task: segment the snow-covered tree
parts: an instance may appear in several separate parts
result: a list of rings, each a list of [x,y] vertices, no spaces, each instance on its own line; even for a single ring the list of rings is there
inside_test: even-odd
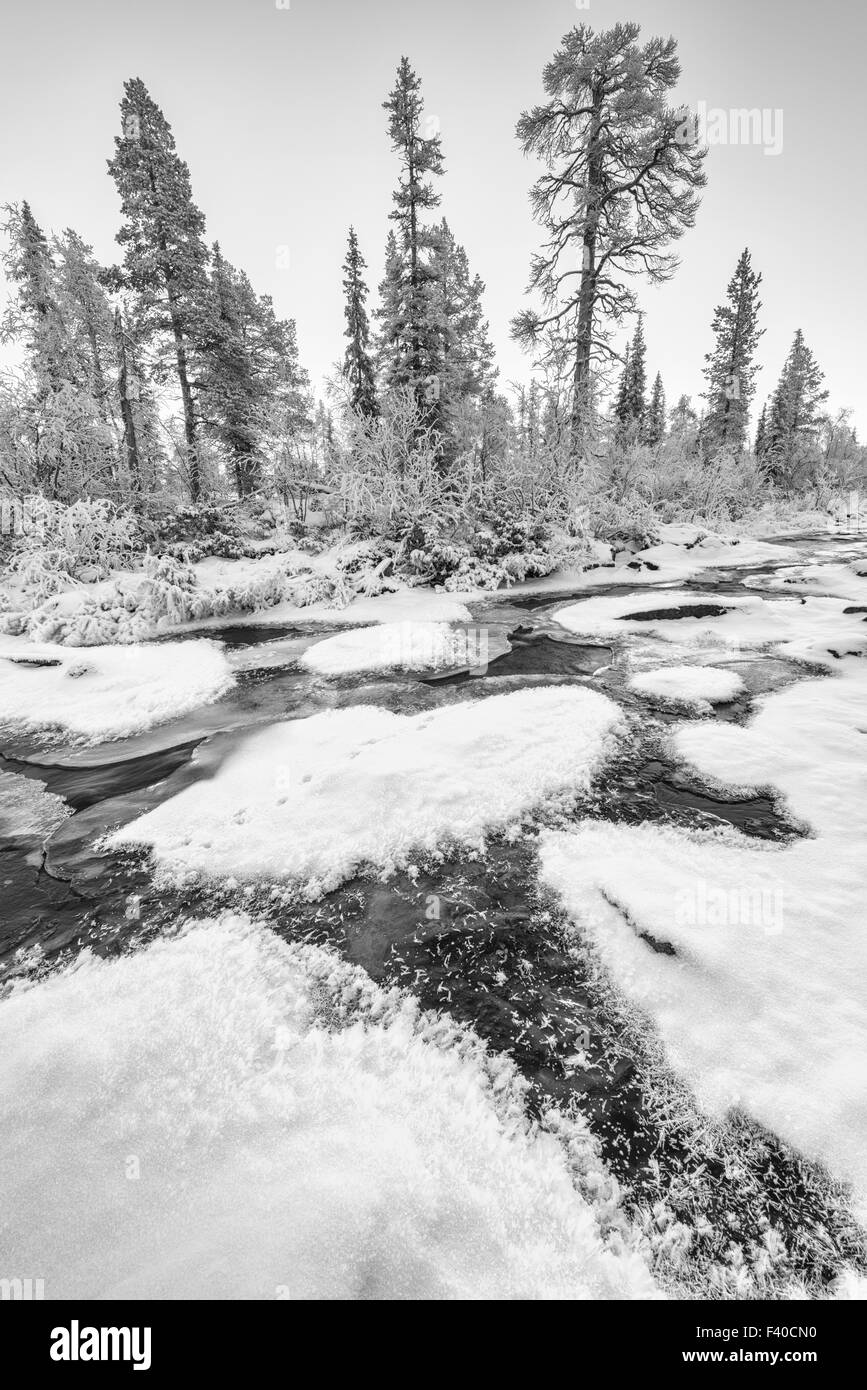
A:
[[[715,340],[714,348],[706,357],[705,375],[707,386],[703,394],[708,406],[702,433],[705,446],[711,454],[723,450],[737,454],[747,447],[749,411],[755,388],[754,380],[757,367],[755,356],[758,342],[764,331],[758,328],[758,312],[761,307],[758,292],[762,277],[752,270],[749,250],[745,249],[739,258],[735,272],[727,287],[725,302],[716,308],[712,324]]]
[[[443,158],[439,135],[425,117],[420,80],[405,56],[399,64],[395,86],[383,105],[388,114],[388,129],[394,151],[400,158],[400,174],[390,215],[397,227],[397,236],[387,258],[386,275],[387,287],[380,315],[380,337],[388,387],[410,385],[419,401],[431,405],[439,399],[440,339],[432,303],[435,276],[430,257],[436,246],[437,232],[422,221],[441,201],[431,179],[443,174]]]
[[[804,339],[802,331],[797,329],[777,387],[772,396],[763,456],[770,475],[775,481],[788,482],[795,476],[799,467],[816,453],[823,416],[822,407],[829,394],[822,384],[824,377]]]
[[[666,424],[666,407],[665,396],[661,374],[658,372],[654,380],[650,401],[645,414],[642,433],[644,442],[651,446],[659,444],[665,436]]]
[[[193,391],[191,357],[200,328],[201,312],[207,297],[206,268],[208,256],[204,238],[204,216],[193,201],[188,167],[177,153],[172,129],[140,78],[127,80],[121,107],[122,134],[115,139],[116,152],[108,167],[119,192],[124,223],[116,238],[124,249],[123,282],[138,293],[143,329],[149,335],[169,335],[182,405],[187,471],[191,495],[195,501],[201,493],[201,476],[197,445],[198,424]]]

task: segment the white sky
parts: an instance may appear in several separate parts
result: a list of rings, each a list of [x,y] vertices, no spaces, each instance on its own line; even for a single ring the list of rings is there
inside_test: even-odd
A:
[[[709,181],[696,226],[680,243],[681,269],[668,286],[643,290],[650,375],[661,369],[670,405],[681,392],[698,395],[712,314],[745,244],[764,277],[758,406],[774,386],[796,327],[801,327],[825,374],[832,408],[851,406],[862,437],[867,433],[864,344],[867,304],[864,246],[867,205],[860,165],[865,126],[862,68],[867,47],[867,7],[855,0],[634,0],[593,0],[580,10],[572,0],[293,0],[287,10],[270,0],[44,0],[37,4],[5,0],[4,75],[0,96],[0,200],[28,199],[45,229],[74,226],[107,262],[117,259],[118,200],[104,163],[112,153],[124,78],[141,75],[172,125],[209,233],[298,326],[301,354],[316,386],[343,351],[341,266],[348,223],[356,225],[375,301],[395,171],[381,107],[405,52],[422,78],[427,113],[439,119],[446,165],[441,209],[487,285],[486,305],[504,382],[528,377],[527,361],[508,335],[509,320],[522,304],[530,257],[541,236],[530,217],[527,195],[533,172],[513,137],[519,112],[542,97],[541,70],[568,29],[583,20],[598,28],[635,18],[645,36],[675,34],[684,71],[679,100],[710,107],[783,109],[783,152],[771,157],[758,145],[716,146],[707,161]],[[289,247],[289,269],[277,268],[281,247]]]

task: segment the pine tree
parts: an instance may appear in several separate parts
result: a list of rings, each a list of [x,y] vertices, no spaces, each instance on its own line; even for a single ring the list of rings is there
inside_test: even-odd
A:
[[[629,420],[628,412],[631,368],[630,361],[630,344],[627,340],[623,361],[623,366],[618,386],[614,410],[615,416],[620,425],[625,426]]]
[[[107,379],[116,359],[112,309],[102,281],[103,270],[94,257],[92,250],[74,230],[68,228],[62,237],[54,238],[53,246],[58,263],[58,287],[80,367],[80,374],[89,378],[88,385],[91,393],[98,404],[101,417],[106,423],[115,423],[115,404]]]
[[[139,78],[127,80],[121,105],[122,135],[115,138],[116,154],[107,165],[119,191],[124,222],[116,240],[125,248],[123,281],[137,292],[146,314],[147,329],[153,334],[169,333],[173,344],[174,362],[182,402],[189,485],[193,501],[201,495],[201,477],[197,446],[197,421],[191,381],[191,357],[207,292],[205,272],[207,260],[203,215],[193,201],[188,167],[178,156],[171,127]]]
[[[343,373],[350,386],[350,404],[363,415],[374,416],[377,410],[373,363],[369,351],[369,323],[366,308],[368,289],[363,277],[366,263],[360,251],[354,227],[350,227],[346,259],[343,266],[344,275],[343,284],[346,299],[345,308],[346,327],[344,336],[349,340],[344,358]]]
[[[55,260],[58,242],[52,248],[26,202],[6,207],[9,244],[2,260],[15,291],[3,316],[0,338],[20,343],[24,350],[25,376],[18,399],[19,428],[12,445],[17,459],[15,473],[29,476],[30,485],[52,498],[72,498],[84,487],[102,486],[110,491],[116,480],[117,440],[112,431],[105,392],[100,393],[88,338],[84,307],[62,256]]]
[[[440,177],[444,171],[440,137],[425,126],[419,79],[405,56],[401,58],[394,88],[383,105],[389,116],[388,127],[394,152],[400,156],[401,172],[390,215],[398,229],[397,247],[402,261],[400,278],[393,275],[390,288],[398,299],[386,327],[395,336],[388,386],[410,385],[419,401],[429,406],[439,398],[438,331],[431,310],[431,285],[434,278],[429,256],[436,244],[436,234],[422,224],[423,215],[438,206],[440,199],[429,176]]]
[[[756,325],[761,305],[757,292],[763,278],[752,270],[749,249],[744,249],[726,292],[726,302],[716,308],[712,324],[716,341],[712,352],[707,354],[705,373],[707,388],[703,394],[709,406],[703,429],[703,439],[711,454],[723,450],[738,453],[747,447],[749,411],[755,388],[754,380],[757,368],[755,357],[758,342],[764,331]]]
[[[756,432],[754,450],[756,458],[761,460],[765,454],[767,441],[767,403],[764,404],[759,418]]]
[[[494,352],[482,306],[484,283],[478,275],[471,275],[466,251],[455,239],[444,218],[438,230],[430,265],[433,286],[432,309],[440,335],[441,393],[447,401],[456,402],[469,397],[479,397],[491,386],[496,375]]]
[[[384,259],[384,274],[379,286],[379,306],[374,315],[378,324],[375,348],[375,360],[383,389],[407,380],[408,366],[405,299],[404,266],[395,231],[391,227],[387,236]]]
[[[770,474],[776,481],[785,482],[794,476],[797,466],[815,453],[822,419],[821,406],[828,398],[828,390],[821,387],[824,377],[804,339],[802,331],[797,329],[777,387],[771,399],[770,414],[766,427],[764,455]]]
[[[678,260],[666,247],[694,224],[700,189],[704,186],[703,151],[684,136],[684,117],[670,106],[670,96],[681,75],[675,40],[655,38],[640,46],[638,24],[625,23],[599,34],[583,23],[570,31],[542,74],[548,101],[522,114],[516,132],[525,152],[540,157],[548,167],[531,191],[531,208],[547,234],[543,250],[532,261],[530,287],[542,296],[542,311],[527,309],[513,321],[513,335],[527,348],[543,344],[545,360],[570,365],[572,384],[571,453],[575,460],[582,455],[584,434],[591,411],[594,363],[613,357],[606,328],[636,309],[629,277],[642,272],[654,283],[670,279]]]
[[[624,366],[619,385],[615,408],[615,414],[622,431],[633,429],[634,433],[640,429],[646,410],[646,346],[644,336],[642,315],[639,314],[631,343],[627,345],[624,361]]]
[[[643,438],[645,443],[651,446],[655,446],[661,442],[665,436],[666,422],[666,408],[665,395],[661,376],[658,372],[655,378],[650,401],[644,420]]]
[[[627,401],[627,410],[628,418],[640,425],[644,418],[647,406],[646,397],[646,347],[643,328],[643,316],[639,314],[631,346],[629,385]]]
[[[298,373],[294,323],[277,319],[270,296],[257,296],[245,274],[231,265],[222,255],[218,242],[214,244],[208,298],[199,311],[199,336],[195,345],[202,370],[197,382],[204,423],[210,435],[221,443],[231,462],[239,497],[250,496],[260,485],[266,419],[275,406],[280,392],[290,388]]]

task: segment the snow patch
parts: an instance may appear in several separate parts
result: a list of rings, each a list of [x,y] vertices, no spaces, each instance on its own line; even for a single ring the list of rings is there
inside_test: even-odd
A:
[[[177,717],[221,696],[235,680],[220,644],[210,641],[167,642],[148,646],[100,646],[72,649],[66,646],[32,643],[19,638],[0,639],[0,723],[28,729],[54,728],[93,741],[122,738]]]
[[[624,725],[618,706],[603,694],[579,688],[552,687],[509,693],[407,717],[375,707],[358,706],[274,725],[249,737],[209,781],[193,784],[119,831],[110,839],[111,846],[147,845],[170,877],[198,874],[301,881],[311,898],[333,888],[368,864],[384,872],[406,864],[412,851],[431,852],[448,843],[481,846],[486,829],[505,829],[534,808],[586,788],[612,748],[614,736]]]
[[[743,680],[736,673],[710,666],[677,665],[634,674],[627,682],[629,688],[640,695],[703,708],[710,704],[731,702],[745,689]]]
[[[401,623],[385,623],[344,632],[323,640],[308,648],[301,660],[301,665],[318,674],[331,676],[396,669],[429,671],[468,666],[472,668],[486,665],[484,632],[480,629],[452,628],[443,623],[405,621]]]

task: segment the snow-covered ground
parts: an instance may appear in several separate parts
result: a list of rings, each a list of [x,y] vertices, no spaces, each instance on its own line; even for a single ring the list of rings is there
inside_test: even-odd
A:
[[[289,945],[242,917],[196,923],[183,934],[111,963],[84,956],[73,967],[31,987],[20,987],[0,1005],[0,1150],[5,1268],[40,1271],[47,1298],[570,1298],[652,1298],[659,1295],[584,1128],[573,1126],[569,1148],[525,1118],[522,1086],[510,1061],[490,1055],[471,1034],[420,1010],[397,991],[385,992],[324,949]]]

